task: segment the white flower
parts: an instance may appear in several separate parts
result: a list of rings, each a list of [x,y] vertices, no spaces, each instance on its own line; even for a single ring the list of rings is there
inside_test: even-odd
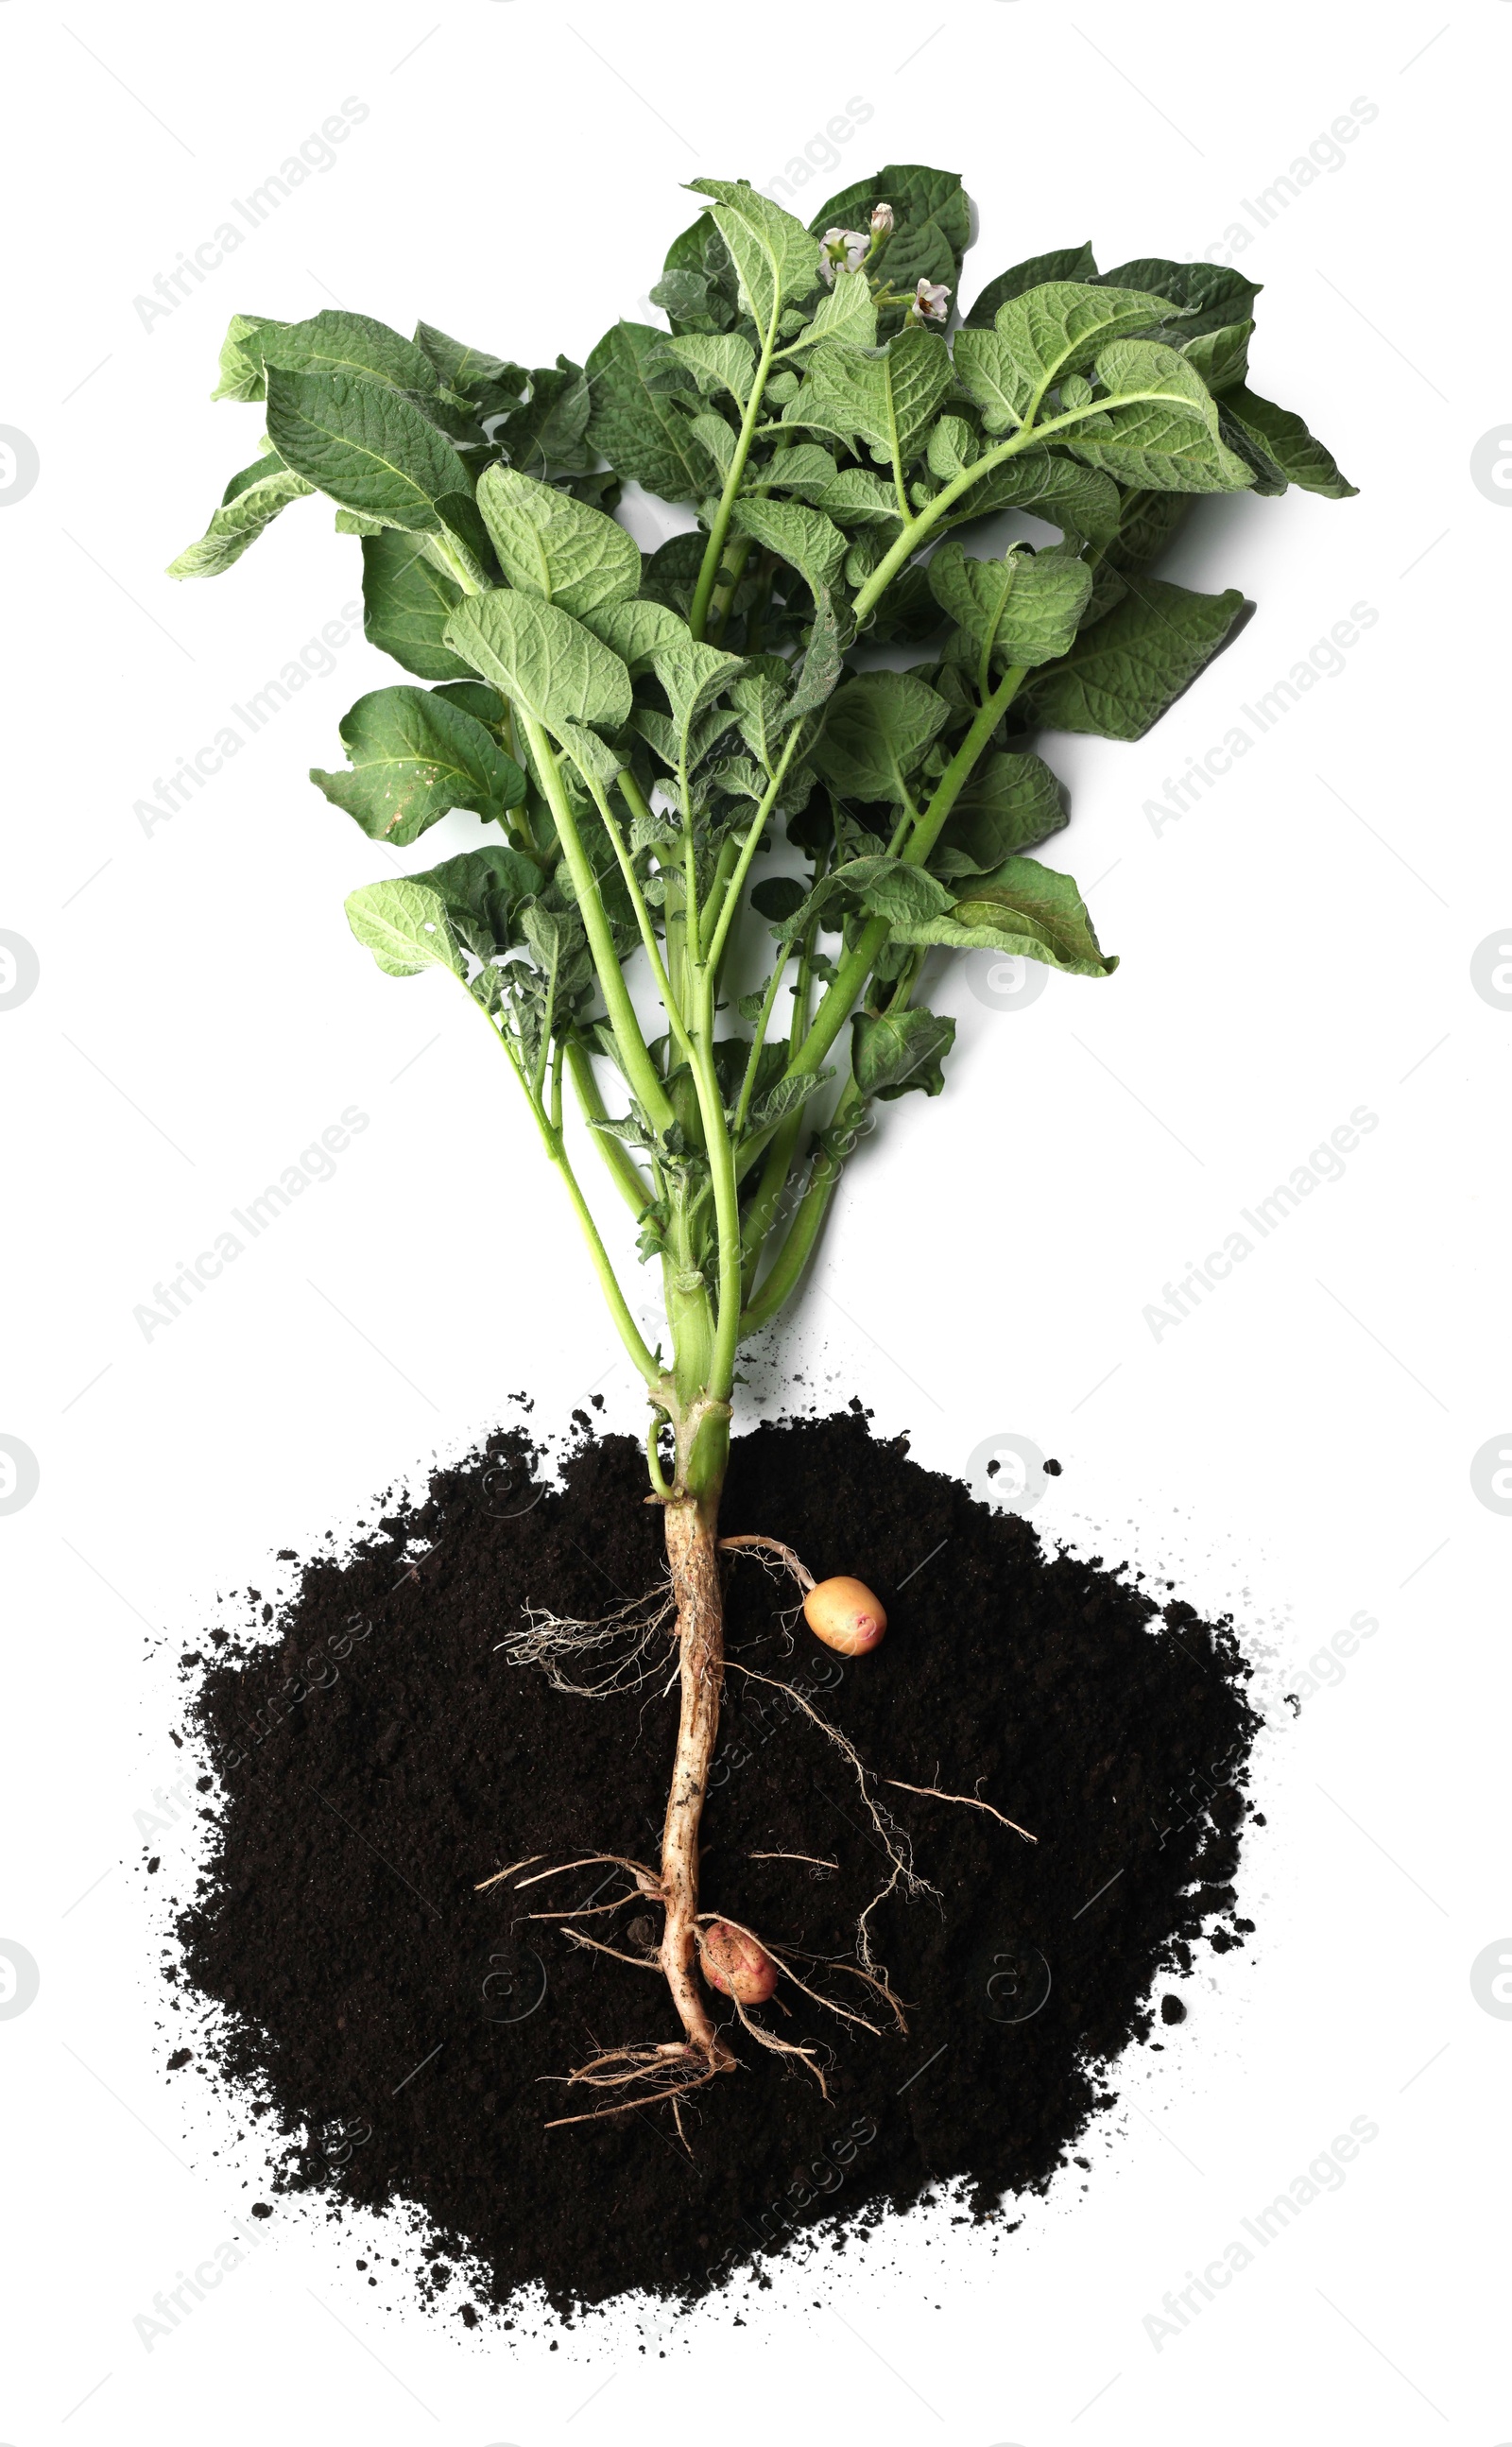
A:
[[[852,273],[858,270],[870,251],[870,237],[864,234],[833,226],[825,232],[821,242],[819,269],[827,286],[833,287],[836,271],[840,269]]]
[[[874,237],[880,237],[891,234],[895,224],[894,209],[887,201],[879,201],[873,206],[870,227]]]
[[[921,276],[917,283],[915,298],[912,302],[912,312],[921,321],[929,320],[943,323],[947,315],[947,302],[950,293],[948,285],[933,283]]]

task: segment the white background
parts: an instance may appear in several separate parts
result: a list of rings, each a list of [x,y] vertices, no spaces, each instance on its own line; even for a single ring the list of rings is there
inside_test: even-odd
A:
[[[1502,174],[1511,11],[1503,5],[1119,9],[1106,0],[751,9],[467,0],[57,10],[5,5],[7,309],[0,420],[35,443],[40,480],[4,506],[9,849],[0,922],[36,947],[42,982],[0,1019],[8,1091],[9,1345],[0,1428],[38,1455],[40,1491],[0,1524],[8,1584],[2,1934],[39,1962],[41,1995],[0,2029],[7,2104],[0,2429],[8,2442],[345,2437],[589,2447],[681,2430],[1019,2443],[1512,2437],[1504,2343],[1507,2025],[1474,2001],[1470,1962],[1512,1928],[1507,1866],[1505,1594],[1512,1525],[1471,1490],[1471,1457],[1512,1422],[1504,1310],[1506,1010],[1474,991],[1471,955],[1508,920],[1500,645],[1510,523],[1470,479],[1471,450],[1508,408]],[[1238,499],[1201,511],[1171,574],[1255,598],[1249,629],[1143,745],[1050,740],[1076,810],[1062,845],[1123,968],[1107,985],[1054,977],[1031,1009],[993,1012],[958,971],[936,996],[962,1023],[945,1098],[903,1103],[850,1175],[814,1281],[778,1356],[825,1399],[859,1389],[927,1463],[960,1472],[985,1436],[1017,1432],[1065,1463],[1037,1519],[1084,1549],[1166,1567],[1200,1607],[1232,1607],[1264,1665],[1263,1830],[1248,1839],[1241,1902],[1258,1935],[1187,1983],[1190,2020],[1125,2066],[1089,2158],[1008,2241],[922,2212],[846,2255],[841,2294],[783,2268],[739,2326],[715,2300],[642,2354],[632,2310],[560,2338],[426,2321],[400,2285],[370,2294],[315,2220],[279,2210],[254,2257],[149,2354],[132,2324],[257,2197],[257,2159],[211,2156],[229,2128],[194,2073],[167,2081],[156,1960],[165,1881],[143,1882],[134,1815],[180,1771],[171,1660],[228,1589],[487,1426],[522,1385],[556,1424],[598,1381],[618,1425],[639,1415],[563,1213],[484,1036],[447,980],[387,981],[349,939],[341,899],[383,862],[304,782],[354,695],[396,676],[358,637],[173,820],[146,832],[134,807],[357,593],[357,548],[302,504],[213,587],[161,578],[255,444],[257,410],[206,402],[232,310],[298,317],[336,299],[408,329],[417,315],[527,363],[585,352],[649,289],[699,172],[768,181],[841,116],[848,134],[799,209],[892,158],[959,167],[981,209],[967,296],[1007,262],[1091,236],[1101,259],[1202,253],[1360,97],[1377,115],[1238,259],[1264,283],[1254,378],[1334,446],[1361,498]],[[350,1104],[371,1119],[336,1168],[172,1326],[144,1341],[132,1311]],[[1195,1315],[1156,1340],[1142,1312],[1361,1104],[1380,1118],[1356,1153]],[[1358,2115],[1380,2126],[1348,2177],[1159,2351],[1142,2324]],[[149,331],[132,303],[351,95],[369,116],[238,253]],[[1158,834],[1143,808],[1361,601],[1378,619],[1202,802]],[[1277,1698],[1359,1611],[1380,1626],[1295,1722]],[[406,856],[418,867],[475,836],[461,816]],[[162,1836],[167,1891],[184,1892],[189,1828]]]

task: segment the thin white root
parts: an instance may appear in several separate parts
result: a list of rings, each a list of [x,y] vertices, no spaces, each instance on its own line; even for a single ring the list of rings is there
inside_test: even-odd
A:
[[[701,1913],[700,1924],[718,1921],[750,1939],[805,1996],[837,2017],[867,2031],[873,2036],[883,2036],[878,2026],[807,1985],[795,1971],[786,1954],[746,1925],[732,1920],[728,1913]],[[857,1966],[839,1963],[835,1967],[859,1978],[890,2003],[898,2029],[906,2034],[907,2026],[899,2002],[883,1977],[862,1971]]]
[[[675,2110],[685,2095],[709,2083],[735,2062],[721,2045],[717,2055],[706,2055],[683,2040],[607,2050],[566,2076],[545,2076],[543,2079],[604,2089],[641,2088],[639,2096],[619,2100],[598,2110],[549,2120],[544,2129],[595,2120],[670,2102]]]
[[[608,1945],[587,1935],[564,1927],[561,1933],[577,1946],[598,1951],[635,1967],[646,1968],[660,1975],[661,1967],[658,1956],[633,1956]]]
[[[489,1887],[514,1875],[516,1871],[546,1857],[542,1855],[527,1856],[512,1864],[475,1886],[475,1891],[482,1891]]]
[[[826,2101],[829,2095],[823,2073],[814,2049],[781,2039],[754,2020],[738,2000],[731,2000],[740,2021],[746,2031],[769,2052],[796,2059],[814,2077]]]
[[[773,1567],[765,1563],[765,1555],[769,1553],[788,1571],[804,1596],[816,1585],[814,1579],[793,1549],[779,1541],[758,1534],[745,1534],[721,1539],[718,1543],[722,1551],[742,1550],[757,1550],[757,1558],[769,1572]]]
[[[822,1860],[813,1856],[785,1852],[749,1851],[745,1857],[754,1860],[779,1860],[799,1862],[830,1872],[838,1872],[839,1865],[837,1861]]]
[[[937,1889],[915,1871],[911,1841],[904,1831],[880,1808],[866,1787],[866,1770],[851,1743],[795,1687],[727,1658],[727,1667],[785,1694],[839,1751],[852,1770],[863,1803],[891,1866],[891,1877],[867,1905],[858,1921],[857,1944],[859,1962],[868,1976],[885,1985],[885,1971],[880,1971],[871,1951],[870,1917],[900,1884],[911,1898],[927,1892],[941,1901]]]
[[[635,1874],[640,1892],[655,1896],[661,1892],[661,1881],[657,1872],[639,1861],[624,1856],[601,1854],[587,1856],[535,1873],[532,1877],[520,1880],[516,1890],[520,1891],[546,1879],[586,1867],[609,1865],[624,1868]],[[650,1881],[649,1886],[640,1886],[641,1880]]]
[[[592,1699],[638,1691],[653,1679],[662,1662],[661,1637],[676,1622],[676,1602],[669,1583],[663,1583],[602,1619],[588,1621],[558,1617],[544,1609],[525,1606],[526,1626],[497,1644],[511,1665],[539,1666],[555,1689]],[[600,1659],[602,1668],[589,1680],[575,1680],[566,1669],[571,1659]]]
[[[885,1778],[885,1782],[895,1788],[923,1796],[937,1798],[943,1801],[978,1808],[1031,1844],[1037,1844],[1038,1838],[978,1797],[950,1794],[936,1788],[920,1788],[895,1778]]]

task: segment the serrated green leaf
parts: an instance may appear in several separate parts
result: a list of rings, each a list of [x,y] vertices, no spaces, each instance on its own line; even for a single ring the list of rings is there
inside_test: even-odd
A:
[[[410,534],[387,526],[363,541],[364,628],[369,642],[421,677],[435,680],[470,677],[470,666],[444,645],[445,622],[463,596],[460,585],[431,565]]]
[[[819,285],[818,250],[801,222],[748,183],[700,178],[689,183],[693,190],[710,198],[709,213],[728,251],[739,279],[741,300],[763,336],[770,331],[783,305],[807,295]]]
[[[667,501],[696,502],[719,487],[717,474],[709,454],[690,430],[690,420],[673,393],[655,387],[656,358],[668,336],[653,327],[622,321],[608,332],[589,355],[587,370],[593,400],[587,438],[619,473]]]
[[[290,373],[270,369],[268,379],[269,435],[287,465],[344,506],[408,531],[434,531],[445,523],[440,503],[454,492],[470,499],[470,483],[457,450],[415,407],[390,388],[346,374]]]
[[[623,662],[586,627],[557,606],[513,590],[495,590],[464,598],[451,615],[445,629],[446,642],[473,668],[559,739],[565,723],[615,729],[628,720],[632,702],[631,682]]]
[[[1091,284],[1098,276],[1091,244],[1084,242],[1081,246],[1052,251],[1025,260],[993,278],[979,294],[963,321],[971,329],[992,329],[999,307],[1035,288],[1053,283]]]
[[[1172,316],[1177,311],[1157,295],[1086,283],[1062,281],[1046,284],[1009,300],[998,309],[991,332],[966,327],[954,335],[954,377],[981,410],[987,432],[999,435],[1035,418],[1047,394],[1061,379],[1087,370],[1109,343]]]
[[[930,859],[931,870],[948,879],[989,873],[1011,856],[1031,849],[1064,826],[1068,820],[1061,786],[1048,765],[1034,753],[991,753],[978,767],[952,809]]]
[[[614,519],[514,468],[493,465],[484,470],[478,486],[478,505],[504,576],[510,583],[579,617],[633,597],[641,579],[641,558],[633,540]]]
[[[822,512],[799,503],[780,502],[749,496],[735,502],[732,521],[734,527],[796,569],[807,583],[816,598],[834,586],[846,553],[846,538]]]
[[[814,765],[834,788],[848,797],[904,806],[908,796],[907,783],[947,720],[949,710],[943,698],[922,681],[903,673],[877,672],[858,675],[837,691],[829,704],[822,733],[811,754]]]
[[[263,334],[262,351],[264,367],[289,372],[342,373],[408,390],[431,393],[437,389],[436,370],[425,350],[375,319],[342,309],[326,309],[305,321],[281,326]]]
[[[168,566],[167,575],[180,579],[216,576],[232,566],[291,501],[312,493],[314,487],[292,469],[285,467],[274,453],[231,479],[223,503],[216,509],[204,536],[188,547]]]
[[[895,447],[905,470],[921,452],[931,423],[953,383],[951,356],[943,334],[916,325],[902,332],[883,350],[873,353],[848,345],[829,344],[813,351],[802,390],[784,411],[784,421],[838,435],[854,448],[864,439],[879,464],[892,465]]]
[[[1091,591],[1092,574],[1083,562],[1055,554],[1033,555],[1012,550],[1002,560],[978,560],[968,557],[958,540],[953,538],[940,546],[928,564],[929,583],[938,604],[971,639],[977,654],[998,669],[1020,663],[1035,666],[1057,659],[1068,651]]]
[[[1029,720],[1037,726],[1131,741],[1142,738],[1233,634],[1246,606],[1238,589],[1215,596],[1197,593],[1162,580],[1140,578],[1123,602],[1080,635],[1065,659],[1030,678],[1018,703]]]
[[[1097,358],[1096,374],[1103,390],[1098,404],[1110,422],[1088,432],[1072,427],[1062,439],[1078,459],[1105,469],[1124,484],[1156,490],[1200,493],[1243,489],[1254,483],[1253,470],[1220,441],[1219,410],[1195,369],[1175,350],[1145,340],[1114,341]]]
[[[387,976],[414,976],[432,966],[444,967],[462,979],[466,973],[443,898],[432,886],[408,879],[394,879],[363,887],[349,896],[345,904],[350,926],[357,940],[371,951],[379,966]]]
[[[954,1018],[937,1016],[920,1006],[879,1015],[858,1013],[852,1021],[852,1072],[860,1094],[891,1102],[911,1090],[937,1096],[944,1085],[942,1063],[954,1045],[956,1024]]]
[[[340,736],[353,771],[346,773],[312,769],[310,778],[331,802],[352,816],[370,837],[406,846],[453,807],[463,807],[488,819],[520,803],[525,795],[525,775],[500,749],[488,730],[459,707],[422,689],[397,685],[362,696],[340,722]]]
[[[970,881],[948,914],[915,924],[905,921],[894,927],[895,941],[960,949],[987,948],[1026,957],[1071,975],[1106,976],[1118,966],[1117,958],[1103,955],[1077,886],[1071,879],[1030,859],[1013,857],[990,875]]]
[[[275,318],[233,314],[219,354],[219,383],[211,395],[212,400],[230,399],[247,404],[265,398],[265,387],[262,350],[263,335],[274,333],[286,327]]]
[[[1221,414],[1238,427],[1240,436],[1264,467],[1284,484],[1293,484],[1330,499],[1352,498],[1358,490],[1345,479],[1329,450],[1312,435],[1301,417],[1256,395],[1241,384],[1226,391],[1221,402]]]
[[[701,390],[707,393],[722,389],[728,390],[743,410],[748,400],[755,371],[755,352],[748,341],[736,333],[680,335],[662,342],[662,352],[690,369]]]

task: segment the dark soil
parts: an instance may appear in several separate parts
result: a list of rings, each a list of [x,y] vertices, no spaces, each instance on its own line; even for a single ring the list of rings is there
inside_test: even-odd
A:
[[[286,1608],[194,1660],[196,1723],[219,1781],[209,1873],[180,1925],[187,1983],[222,2006],[210,2054],[276,2135],[279,2187],[419,2213],[429,2238],[427,2289],[468,2320],[534,2283],[562,2311],[633,2288],[691,2297],[818,2226],[822,2247],[958,2179],[960,2215],[985,2219],[1047,2183],[1111,2096],[1108,2067],[1129,2043],[1193,2045],[1176,2001],[1151,1995],[1162,1972],[1188,1972],[1197,1946],[1243,1944],[1233,1890],[1254,1717],[1234,1636],[1094,1562],[1047,1560],[1030,1527],[918,1467],[855,1412],[754,1432],[736,1442],[721,1526],[787,1541],[817,1576],[857,1571],[882,1596],[891,1628],[874,1657],[844,1661],[780,1629],[789,1594],[744,1558],[730,1574],[728,1644],[739,1660],[807,1692],[878,1776],[982,1797],[1039,1836],[1031,1847],[982,1812],[879,1787],[939,1898],[891,1899],[877,1915],[878,1954],[907,2008],[907,2037],[860,2034],[792,1992],[771,2027],[831,2051],[830,2096],[733,2030],[744,2066],[690,2103],[686,2153],[666,2109],[547,2132],[546,2120],[602,2101],[558,2079],[601,2046],[679,2036],[659,1978],[574,1946],[525,1910],[586,1901],[606,1874],[595,1868],[522,1895],[477,1884],[520,1856],[614,1851],[654,1860],[677,1704],[653,1690],[593,1704],[495,1655],[524,1603],[596,1617],[657,1580],[660,1522],[630,1439],[586,1439],[565,1465],[565,1492],[541,1491],[524,1436],[501,1434],[344,1562],[309,1562]],[[852,1961],[857,1915],[887,1874],[849,1769],[793,1702],[733,1673],[705,1830],[704,1899],[779,1944]],[[645,1906],[582,1925],[631,1953],[652,1935]],[[750,1855],[807,1853],[833,1869]],[[864,1992],[820,1971],[851,2002]]]

